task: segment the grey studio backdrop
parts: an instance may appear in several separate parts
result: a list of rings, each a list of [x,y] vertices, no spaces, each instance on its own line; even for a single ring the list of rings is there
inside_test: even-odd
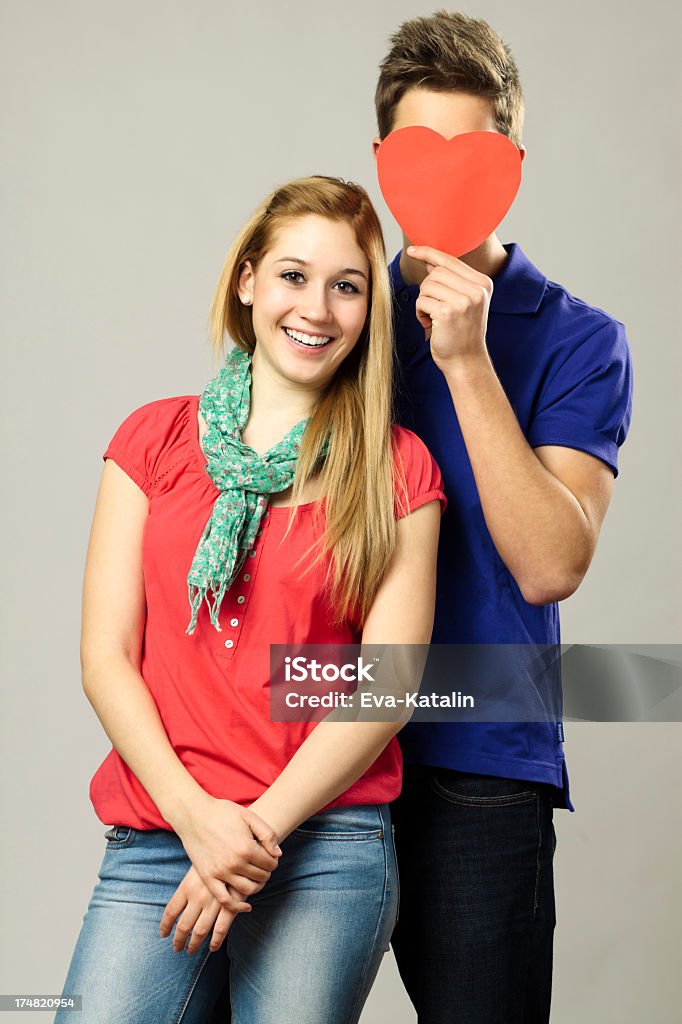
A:
[[[3,535],[2,858],[2,993],[59,993],[103,853],[103,830],[88,801],[88,781],[110,746],[80,687],[79,643],[82,572],[104,447],[118,424],[135,407],[159,397],[200,392],[212,371],[205,324],[212,291],[231,238],[256,203],[277,183],[309,172],[335,174],[365,184],[380,210],[391,256],[400,238],[379,193],[369,146],[375,130],[372,96],[389,33],[405,18],[434,11],[438,5],[405,0],[275,3],[98,2],[2,2],[2,429],[4,468]],[[678,317],[679,247],[678,4],[666,1],[553,4],[491,0],[461,8],[488,20],[509,43],[521,68],[527,106],[522,190],[498,234],[503,242],[516,240],[546,275],[625,322],[635,365],[635,411],[597,555],[579,592],[562,604],[563,640],[571,644],[680,643],[679,476],[680,426]],[[678,869],[682,859],[680,724],[566,724],[566,751],[577,812],[557,812],[554,1023],[679,1021],[681,924]],[[391,954],[387,953],[362,1023],[415,1021]]]

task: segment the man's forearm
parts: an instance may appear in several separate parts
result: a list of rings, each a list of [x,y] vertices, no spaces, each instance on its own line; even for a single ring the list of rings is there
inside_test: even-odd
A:
[[[593,529],[583,509],[569,489],[542,465],[525,438],[487,353],[452,363],[443,370],[452,398],[474,475],[486,523],[498,553],[530,603],[541,604],[569,596],[578,586],[589,564],[594,547]]]

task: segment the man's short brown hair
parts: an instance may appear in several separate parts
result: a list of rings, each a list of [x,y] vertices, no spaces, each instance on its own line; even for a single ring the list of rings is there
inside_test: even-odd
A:
[[[418,17],[404,22],[390,38],[391,48],[380,66],[380,74],[375,95],[375,103],[379,135],[383,139],[392,129],[397,104],[408,89],[418,86],[436,91],[459,91],[490,98],[498,131],[511,139],[517,146],[521,145],[524,110],[523,95],[517,66],[509,48],[486,21],[442,9],[428,17]]]

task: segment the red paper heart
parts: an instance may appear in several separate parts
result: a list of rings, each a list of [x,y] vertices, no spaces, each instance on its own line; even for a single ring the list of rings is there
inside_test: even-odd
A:
[[[519,149],[506,136],[493,132],[479,131],[461,134],[447,140],[437,132],[423,126],[410,126],[391,132],[380,144],[377,159],[379,185],[386,203],[410,242],[415,245],[427,245],[458,257],[475,249],[497,228],[508,211],[519,189],[521,178],[521,157]]]

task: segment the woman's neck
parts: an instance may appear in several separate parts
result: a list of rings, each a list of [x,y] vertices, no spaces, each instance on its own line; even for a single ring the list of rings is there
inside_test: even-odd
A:
[[[256,348],[251,365],[251,391],[249,417],[242,433],[242,440],[260,453],[276,444],[296,424],[309,416],[319,393],[317,388],[307,388],[282,378],[265,359],[260,359]]]

